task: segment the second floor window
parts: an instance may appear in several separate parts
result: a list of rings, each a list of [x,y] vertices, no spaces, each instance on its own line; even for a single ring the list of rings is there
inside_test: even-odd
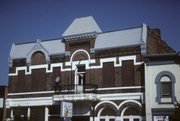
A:
[[[161,83],[161,96],[164,97],[171,97],[172,95],[172,84],[170,78],[166,76],[163,76],[160,81]]]
[[[122,71],[121,76],[122,82],[122,86],[134,86],[135,84],[135,79],[134,68],[134,64],[133,60],[128,60],[126,61],[122,61],[122,64],[121,73]]]
[[[38,51],[34,53],[33,54],[31,58],[31,64],[34,65],[45,64],[45,62],[46,64],[45,57],[44,53],[43,53],[39,51]]]
[[[172,103],[175,101],[176,101],[175,92],[175,76],[173,75],[174,74],[168,71],[163,71],[158,74],[157,75],[155,81],[156,87],[156,91],[157,93],[156,102],[158,102],[159,104],[163,103],[164,104],[169,103],[167,104]]]
[[[79,65],[78,64],[77,68],[76,72],[77,70],[76,75],[76,80],[75,84],[80,85],[84,85],[85,83],[85,65]]]
[[[107,63],[103,63],[103,71],[102,69],[103,73],[103,82],[102,86],[105,87],[114,87],[115,85],[115,76],[114,63],[112,62],[105,62]]]
[[[77,69],[75,71],[75,93],[83,93],[85,88],[84,89],[85,81],[85,65],[77,65]]]

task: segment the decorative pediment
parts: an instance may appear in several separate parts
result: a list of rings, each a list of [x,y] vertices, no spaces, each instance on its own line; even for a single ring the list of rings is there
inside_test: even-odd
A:
[[[38,51],[42,52],[43,53],[44,53],[46,59],[46,63],[49,63],[50,61],[49,53],[46,48],[42,45],[40,40],[37,40],[36,43],[29,53],[27,54],[26,63],[29,65],[31,65],[31,58],[32,54]]]

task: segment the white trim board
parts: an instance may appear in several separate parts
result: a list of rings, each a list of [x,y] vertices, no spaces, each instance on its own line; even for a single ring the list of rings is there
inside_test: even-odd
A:
[[[26,106],[40,106],[49,105],[53,105],[53,102],[52,97],[38,97],[34,98],[8,98],[6,101],[6,105],[7,107],[11,107]]]
[[[9,76],[16,76],[18,75],[18,71],[24,70],[26,75],[32,74],[32,70],[36,69],[40,69],[44,68],[46,69],[46,73],[51,73],[53,72],[53,68],[56,67],[60,67],[60,69],[62,72],[69,71],[73,71],[75,70],[77,65],[80,64],[84,64],[86,69],[98,69],[103,68],[103,63],[108,62],[114,62],[114,67],[121,67],[122,65],[122,61],[131,60],[133,60],[135,66],[136,65],[141,65],[143,64],[143,60],[142,62],[136,62],[136,55],[133,55],[129,56],[124,56],[118,57],[119,64],[118,62],[117,64],[117,57],[105,58],[100,59],[100,65],[94,66],[90,66],[90,64],[96,63],[96,60],[94,59],[78,61],[66,62],[65,63],[66,66],[70,66],[73,68],[65,68],[63,67],[63,63],[54,63],[50,64],[50,69],[48,69],[48,64],[35,65],[29,66],[29,71],[27,70],[27,66],[17,67],[16,66],[16,70],[15,73],[9,73]]]
[[[143,100],[143,93],[117,93],[113,94],[101,94],[100,96],[100,100],[104,101],[109,100]]]
[[[60,95],[54,95],[53,98],[54,101],[60,101],[67,100],[71,101],[80,100],[97,100],[104,101],[119,100],[142,100],[143,103],[143,93],[139,92],[140,93],[119,93],[111,94],[113,93],[107,94],[76,94],[62,95],[64,94]]]
[[[54,91],[41,91],[37,92],[29,92],[15,93],[8,93],[8,96],[12,96],[23,95],[29,95],[44,94],[52,94],[56,92]],[[130,86],[126,87],[116,87],[102,88],[101,88],[96,89],[100,91],[105,90],[116,90],[131,89],[140,89],[145,87],[143,86]],[[63,92],[69,91],[67,90],[63,90]],[[71,90],[72,92],[75,90]],[[90,90],[89,88],[88,90]]]
[[[129,86],[127,87],[114,87],[104,88],[100,88],[96,89],[101,91],[102,90],[117,90],[130,89],[140,89],[145,87],[143,86]]]
[[[63,99],[59,97],[66,96],[67,95],[53,95],[55,96],[51,97],[43,97],[27,98],[8,98],[6,101],[6,107],[10,107],[27,106],[44,106],[53,105],[54,101],[60,101]],[[77,98],[81,99],[85,97],[85,95],[92,98],[90,98],[88,99],[94,98],[95,100],[95,98],[101,101],[116,100],[141,100],[145,99],[143,97],[143,93],[116,93],[114,94],[84,94],[86,95],[82,94],[77,95],[78,96],[75,98]],[[68,95],[67,96],[73,96],[71,97],[77,96],[76,95],[76,94],[72,95]],[[72,99],[74,98],[70,98]]]
[[[55,93],[55,91],[40,91],[38,92],[29,92],[15,93],[8,93],[8,96],[21,95],[27,95],[40,94],[48,94]]]

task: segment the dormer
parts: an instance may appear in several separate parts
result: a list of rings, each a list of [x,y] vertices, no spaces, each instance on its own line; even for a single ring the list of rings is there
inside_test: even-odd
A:
[[[52,59],[56,58],[58,59],[64,56],[65,54],[65,49],[64,44],[62,41],[62,39],[55,39],[53,40],[48,40],[44,41],[38,40],[35,42],[25,43],[13,44],[11,48],[10,55],[8,60],[9,64],[9,68],[10,67],[14,66],[13,67],[34,65],[45,64],[49,64]]]
[[[48,50],[45,49],[41,43],[41,41],[37,40],[37,41],[34,46],[31,50],[27,55],[26,61],[27,65],[33,65],[42,64],[49,63],[50,61],[50,55],[48,51]]]

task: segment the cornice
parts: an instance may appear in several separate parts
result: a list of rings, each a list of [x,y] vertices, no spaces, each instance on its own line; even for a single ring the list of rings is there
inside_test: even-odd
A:
[[[81,34],[69,36],[65,36],[62,38],[66,41],[77,40],[81,39],[94,38],[96,37],[98,33],[96,32],[93,32],[89,33]]]

